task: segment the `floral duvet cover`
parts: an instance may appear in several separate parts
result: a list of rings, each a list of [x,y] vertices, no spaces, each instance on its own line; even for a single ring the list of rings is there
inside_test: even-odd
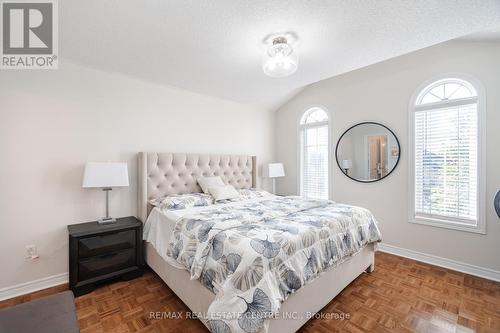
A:
[[[237,206],[225,207],[213,206],[202,211],[186,215],[177,221],[167,251],[168,261],[177,266],[189,270],[192,279],[199,279],[201,283],[214,292],[216,296],[207,313],[209,329],[213,332],[267,332],[268,319],[277,313],[281,303],[292,293],[313,280],[330,267],[337,265],[369,244],[382,240],[375,218],[368,210],[324,200],[308,200],[298,197],[285,197],[271,196],[260,201],[244,203]]]

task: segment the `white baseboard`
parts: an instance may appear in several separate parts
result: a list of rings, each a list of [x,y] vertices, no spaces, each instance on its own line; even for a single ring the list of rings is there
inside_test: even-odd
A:
[[[0,289],[0,301],[8,299],[30,293],[65,283],[69,282],[68,273],[59,274],[32,281]]]
[[[500,271],[498,271],[469,264],[424,253],[412,250],[406,249],[383,243],[378,244],[379,251],[388,253],[442,267],[491,280],[500,282]],[[0,301],[37,291],[69,282],[68,273],[62,273],[56,275],[4,288],[0,289]]]
[[[419,261],[457,271],[491,280],[500,282],[500,271],[498,271],[473,265],[466,263],[444,258],[420,252],[402,248],[387,244],[381,243],[377,245],[379,251],[384,252]]]

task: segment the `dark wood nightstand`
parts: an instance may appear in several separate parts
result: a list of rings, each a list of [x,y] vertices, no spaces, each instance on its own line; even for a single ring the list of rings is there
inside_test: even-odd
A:
[[[143,268],[142,223],[134,217],[118,218],[116,223],[108,224],[99,224],[95,222],[68,225],[69,237],[69,281],[70,289],[78,296],[91,291],[100,283],[116,278],[131,279],[142,275]]]

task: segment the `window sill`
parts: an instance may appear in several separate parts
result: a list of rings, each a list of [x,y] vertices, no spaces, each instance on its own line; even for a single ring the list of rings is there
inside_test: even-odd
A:
[[[468,232],[482,234],[486,234],[485,223],[478,223],[478,225],[468,225],[463,223],[448,221],[450,220],[444,220],[428,218],[420,217],[414,217],[410,218],[409,222],[414,224],[418,224],[436,227],[455,230]]]

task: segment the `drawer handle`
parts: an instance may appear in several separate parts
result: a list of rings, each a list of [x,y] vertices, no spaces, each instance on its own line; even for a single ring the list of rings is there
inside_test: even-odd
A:
[[[106,254],[99,256],[99,258],[104,259],[116,256],[119,253],[109,253],[111,254]]]

